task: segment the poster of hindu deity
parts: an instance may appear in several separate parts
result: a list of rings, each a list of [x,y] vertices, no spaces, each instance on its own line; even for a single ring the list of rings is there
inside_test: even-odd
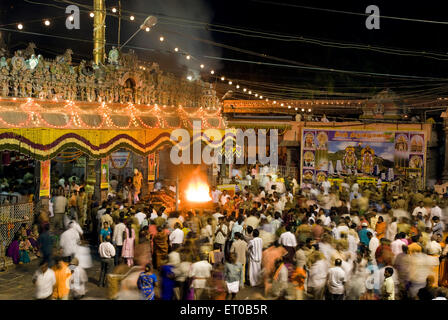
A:
[[[410,143],[410,151],[411,153],[415,153],[422,154],[424,151],[425,144],[424,139],[424,135],[420,134],[411,134]]]
[[[109,187],[109,162],[108,158],[104,158],[102,159],[101,160],[101,186],[100,184],[101,189],[108,189]]]
[[[308,150],[303,153],[303,167],[306,168],[314,168],[315,166],[315,151]]]
[[[49,197],[50,195],[50,176],[51,160],[45,160],[47,161],[42,161],[40,164],[40,187],[39,196],[42,197]]]
[[[321,183],[325,181],[325,179],[327,176],[327,172],[325,171],[317,171],[316,175],[316,179],[317,183]]]
[[[315,141],[315,132],[313,131],[307,131],[304,135],[304,149],[309,150],[309,149],[314,150],[316,146]]]
[[[417,173],[419,177],[424,177],[424,172],[426,157],[426,139],[424,131],[409,132],[405,131],[373,131],[365,130],[353,131],[340,129],[332,130],[311,128],[302,130],[302,179],[307,173],[307,180],[311,179],[310,175],[313,171],[313,181],[319,181],[326,176],[330,179],[351,175],[355,175],[360,179],[388,177],[393,180],[399,177]]]
[[[314,179],[315,171],[310,169],[304,169],[303,172],[302,176],[304,184],[305,183],[309,183],[314,182]]]

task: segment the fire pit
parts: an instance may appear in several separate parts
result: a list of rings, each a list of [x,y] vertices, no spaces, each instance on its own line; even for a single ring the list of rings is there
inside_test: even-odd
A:
[[[209,185],[199,177],[193,177],[188,183],[186,188],[181,206],[183,210],[200,210],[202,213],[204,209],[212,209],[213,207],[212,198],[211,198]]]

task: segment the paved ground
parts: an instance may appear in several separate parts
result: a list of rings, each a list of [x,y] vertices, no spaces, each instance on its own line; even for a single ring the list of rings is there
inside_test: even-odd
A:
[[[30,264],[22,265],[12,265],[8,266],[8,270],[0,273],[0,300],[30,300],[34,299],[35,289],[32,280],[33,273],[38,269],[39,259],[33,259]],[[98,283],[100,271],[100,262],[98,257],[93,257],[93,267],[86,270],[89,278],[89,281],[87,285],[87,293],[83,300],[102,300],[107,299],[107,288],[98,287]],[[239,300],[244,300],[251,299],[254,293],[260,293],[263,291],[259,288],[248,288],[246,287],[239,292],[236,298]]]
[[[0,300],[29,300],[34,299],[35,289],[32,280],[33,273],[38,269],[39,259],[34,259],[28,264],[24,265],[8,266],[8,270],[5,272],[0,272]],[[87,293],[85,299],[106,299],[107,293],[107,289],[102,287],[98,287],[98,282],[100,270],[100,262],[95,258],[93,262],[93,267],[86,270],[89,278],[89,281],[87,285]]]

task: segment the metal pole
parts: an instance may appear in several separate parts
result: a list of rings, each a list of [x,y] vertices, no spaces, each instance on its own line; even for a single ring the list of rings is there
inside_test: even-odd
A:
[[[121,0],[119,0],[118,2],[119,10],[118,8],[119,12],[118,27],[118,41],[117,41],[118,43],[117,47],[120,47],[120,42],[121,26]]]
[[[140,30],[139,28],[122,46],[119,47],[121,50],[129,41],[133,39],[134,36],[135,38],[135,36]]]
[[[179,179],[178,170],[176,170],[176,205],[175,207],[177,212],[179,209]]]

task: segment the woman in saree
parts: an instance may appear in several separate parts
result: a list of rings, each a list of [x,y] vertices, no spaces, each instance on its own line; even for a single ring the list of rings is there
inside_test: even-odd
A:
[[[139,277],[137,281],[137,286],[138,288],[141,292],[144,300],[155,300],[155,297],[159,295],[157,294],[156,296],[157,282],[157,276],[153,273],[152,266],[151,264],[147,264],[145,267],[145,271],[140,273]]]
[[[384,237],[385,237],[387,228],[387,224],[382,216],[379,216],[378,219],[375,229],[376,233],[376,237],[380,240]]]

